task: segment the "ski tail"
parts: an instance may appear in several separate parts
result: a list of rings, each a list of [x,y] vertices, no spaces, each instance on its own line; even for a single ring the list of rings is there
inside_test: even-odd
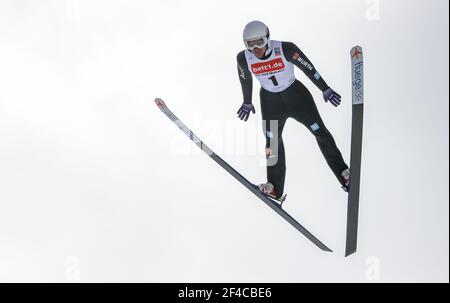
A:
[[[363,52],[362,47],[356,46],[350,51],[352,66],[352,119],[351,148],[350,165],[351,175],[348,199],[347,220],[346,249],[345,256],[347,257],[356,252],[357,248],[358,226],[359,206],[360,184],[362,149],[363,129],[364,95],[364,69]]]
[[[329,248],[312,234],[296,220],[280,207],[278,203],[272,200],[259,190],[257,186],[250,182],[232,167],[216,154],[201,140],[179,119],[175,116],[162,99],[156,97],[155,103],[168,118],[192,141],[207,154],[218,164],[234,177],[238,181],[259,198],[295,228],[314,244],[324,251],[331,252],[333,251]]]

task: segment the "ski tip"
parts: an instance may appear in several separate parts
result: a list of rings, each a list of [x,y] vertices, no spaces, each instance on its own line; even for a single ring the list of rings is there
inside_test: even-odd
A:
[[[358,46],[353,47],[350,52],[351,57],[357,59],[361,56],[362,56],[363,52],[362,47],[357,45]]]
[[[161,109],[161,108],[166,107],[166,105],[164,101],[160,98],[155,98],[155,100],[154,100],[156,105]]]

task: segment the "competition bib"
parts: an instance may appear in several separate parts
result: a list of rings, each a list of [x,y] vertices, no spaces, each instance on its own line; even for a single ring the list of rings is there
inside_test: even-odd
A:
[[[271,40],[272,50],[270,57],[264,60],[258,59],[254,54],[247,50],[245,51],[245,55],[250,72],[257,78],[264,89],[271,92],[280,92],[286,89],[295,81],[294,70],[294,65],[286,60],[283,53],[281,41],[277,41]]]

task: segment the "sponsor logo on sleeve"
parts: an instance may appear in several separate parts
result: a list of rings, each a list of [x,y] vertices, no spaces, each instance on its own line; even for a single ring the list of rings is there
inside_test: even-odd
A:
[[[298,59],[294,59],[297,60],[302,65],[308,69],[308,70],[312,71],[314,68],[311,63],[310,63],[304,59],[300,57],[296,58]]]
[[[280,48],[279,47],[275,47],[277,48],[274,48],[275,56],[280,56],[281,54]]]
[[[239,76],[245,80],[246,78],[245,79],[245,74],[243,69],[239,64],[238,66],[239,72]]]

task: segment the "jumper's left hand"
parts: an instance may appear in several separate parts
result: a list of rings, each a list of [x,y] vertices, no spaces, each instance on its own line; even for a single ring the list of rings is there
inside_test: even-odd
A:
[[[341,96],[331,88],[328,88],[323,94],[323,96],[325,100],[325,102],[329,102],[328,101],[336,107],[340,105],[341,101]]]

